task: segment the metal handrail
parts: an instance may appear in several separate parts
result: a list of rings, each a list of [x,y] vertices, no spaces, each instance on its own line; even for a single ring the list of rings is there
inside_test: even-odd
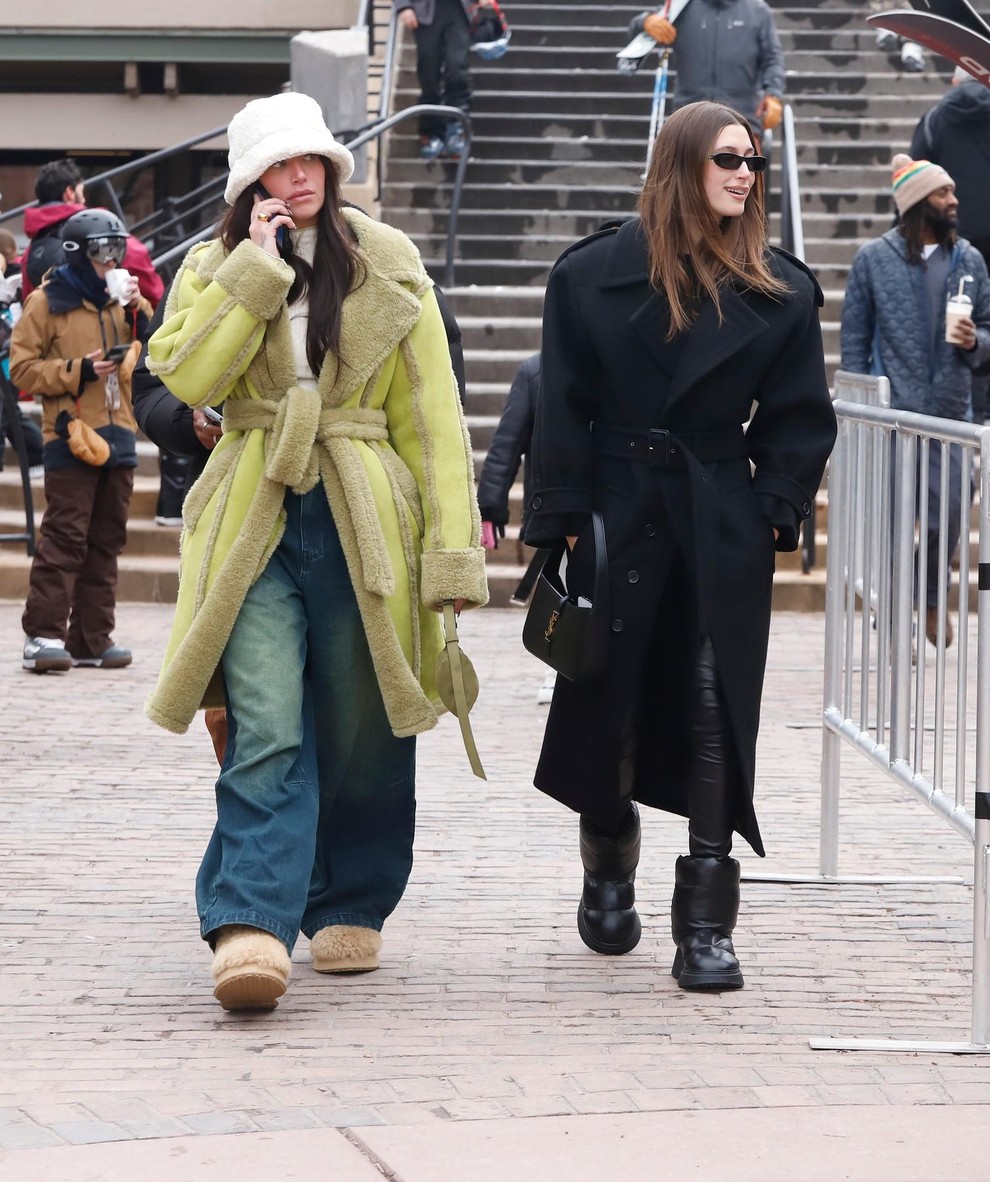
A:
[[[805,250],[793,107],[788,104],[784,106],[782,123],[781,186],[781,245],[798,259],[805,262]],[[801,559],[803,573],[808,574],[816,564],[817,509],[813,501],[811,514],[802,522]]]
[[[386,35],[385,49],[379,98],[378,119],[386,117],[391,104],[392,88],[398,40],[398,13],[393,7]]]
[[[456,167],[448,221],[444,269],[444,286],[454,286],[455,272],[454,258],[462,190],[472,142],[472,134],[469,116],[458,108],[443,105],[421,104],[410,107],[378,121],[370,128],[362,132],[346,145],[350,150],[358,147],[372,139],[377,138],[392,127],[407,119],[425,114],[443,116],[449,120],[456,120],[464,131],[465,146]]]
[[[20,417],[17,394],[12,383],[0,368],[0,421],[10,415],[10,433],[20,472],[25,516],[25,529],[21,531],[0,534],[0,543],[25,543],[27,556],[35,555],[36,543],[33,497],[27,449]],[[8,355],[6,347],[0,355],[0,362]],[[3,441],[0,435],[0,448]]]
[[[783,110],[783,135],[781,211],[781,229],[782,245],[800,260],[805,261],[805,249],[800,189],[793,108],[788,103]]]
[[[368,27],[368,47],[369,57],[373,55],[375,46],[374,0],[361,0],[353,28]]]
[[[178,222],[196,213],[223,192],[226,179],[214,177],[192,190],[176,198],[165,198],[163,205],[153,210],[151,214],[131,224],[129,228],[131,233],[140,238],[146,235],[158,236],[172,228]]]
[[[85,179],[85,185],[89,187],[106,182],[120,175],[139,170],[180,153],[208,140],[226,136],[226,125],[190,138],[168,148],[158,150]],[[34,200],[0,214],[0,224],[19,216],[40,203]],[[108,186],[113,199],[114,210],[123,220],[124,216],[115,191],[112,186]]]

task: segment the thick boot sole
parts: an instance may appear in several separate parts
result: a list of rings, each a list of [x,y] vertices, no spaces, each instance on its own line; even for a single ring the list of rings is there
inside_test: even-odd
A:
[[[279,998],[286,992],[286,982],[281,974],[245,967],[238,967],[221,974],[215,985],[214,996],[226,1011],[245,1010],[271,1010],[277,1007]]]
[[[332,974],[356,974],[365,973],[377,970],[380,966],[379,956],[375,954],[370,956],[362,958],[351,957],[334,960],[312,960],[312,967],[317,973]]]
[[[63,672],[71,670],[71,661],[60,660],[56,658],[51,659],[38,658],[34,659],[22,659],[22,669],[38,674],[43,674],[51,672]]]
[[[628,938],[621,943],[607,943],[598,938],[588,927],[585,916],[585,909],[583,905],[579,904],[577,915],[577,924],[579,933],[583,941],[591,950],[603,955],[621,955],[627,953],[637,946],[641,938],[642,930],[640,921],[637,914],[634,930]]]
[[[741,969],[722,971],[693,971],[684,969],[682,953],[677,950],[670,974],[677,980],[679,987],[687,991],[716,991],[740,989],[744,987],[744,981]]]

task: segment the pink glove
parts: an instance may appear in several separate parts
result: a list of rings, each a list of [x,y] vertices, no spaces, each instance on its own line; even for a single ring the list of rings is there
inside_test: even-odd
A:
[[[488,550],[492,550],[497,549],[497,539],[494,525],[489,521],[482,521],[481,526],[481,543],[482,547]]]

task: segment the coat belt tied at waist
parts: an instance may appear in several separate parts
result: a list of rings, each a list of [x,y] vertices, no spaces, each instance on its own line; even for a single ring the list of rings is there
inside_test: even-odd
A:
[[[749,458],[745,435],[741,426],[723,432],[678,434],[664,429],[634,430],[596,422],[593,426],[594,449],[598,455],[644,463],[661,470],[675,468],[686,469],[691,489],[695,567],[698,589],[698,623],[700,636],[708,633],[714,610],[714,594],[718,577],[716,546],[710,540],[718,536],[720,507],[717,487],[703,465],[711,462]]]
[[[395,582],[381,520],[375,508],[374,496],[357,444],[388,440],[387,418],[383,409],[322,407],[319,391],[292,386],[281,400],[228,400],[224,407],[225,429],[243,431],[258,429],[267,431],[265,473],[268,479],[300,495],[312,490],[319,478],[321,450],[327,454],[346,491],[345,501],[361,556],[363,588],[382,597],[395,593]],[[397,511],[404,511],[397,500]]]

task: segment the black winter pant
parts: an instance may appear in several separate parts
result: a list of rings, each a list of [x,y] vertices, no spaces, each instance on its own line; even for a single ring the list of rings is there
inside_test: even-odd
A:
[[[733,753],[730,722],[719,686],[716,658],[711,640],[707,637],[700,643],[687,711],[687,725],[691,753],[688,771],[689,852],[692,857],[725,857],[731,852],[733,828]],[[623,752],[620,773],[620,793],[623,800],[630,801],[633,789],[632,779],[638,741],[635,724],[630,719],[622,740]],[[604,832],[600,827],[591,825],[594,830]]]
[[[415,31],[417,54],[417,75],[421,92],[419,102],[425,104],[451,105],[469,114],[471,102],[471,85],[469,60],[470,34],[467,17],[460,0],[436,0],[435,14],[431,25],[420,25]],[[420,118],[420,135],[444,137],[446,131],[446,119],[428,115]]]
[[[937,607],[938,595],[941,493],[941,478],[943,459],[943,449],[947,448],[949,474],[948,485],[948,498],[947,544],[948,564],[947,586],[951,586],[951,568],[959,546],[963,521],[961,487],[963,455],[961,446],[954,444],[944,445],[939,441],[932,440],[929,450],[927,479],[928,495],[925,547],[927,552],[926,569],[926,585],[923,597],[926,608]],[[916,514],[920,506],[921,486],[924,476],[921,470],[920,443],[916,474],[917,488],[915,506]],[[890,477],[891,505],[895,506],[897,470],[892,453]],[[918,564],[916,559],[916,572],[914,578],[916,599],[921,598],[918,594]],[[970,480],[968,501],[971,502],[974,491]],[[894,528],[893,509],[890,528]],[[893,439],[890,448],[893,454]]]
[[[63,641],[71,655],[79,659],[98,656],[110,646],[114,621],[119,556],[126,542],[126,526],[134,478],[133,467],[97,467],[81,465],[45,471],[46,508],[30,573],[29,591],[22,619],[25,635],[47,637]]]

